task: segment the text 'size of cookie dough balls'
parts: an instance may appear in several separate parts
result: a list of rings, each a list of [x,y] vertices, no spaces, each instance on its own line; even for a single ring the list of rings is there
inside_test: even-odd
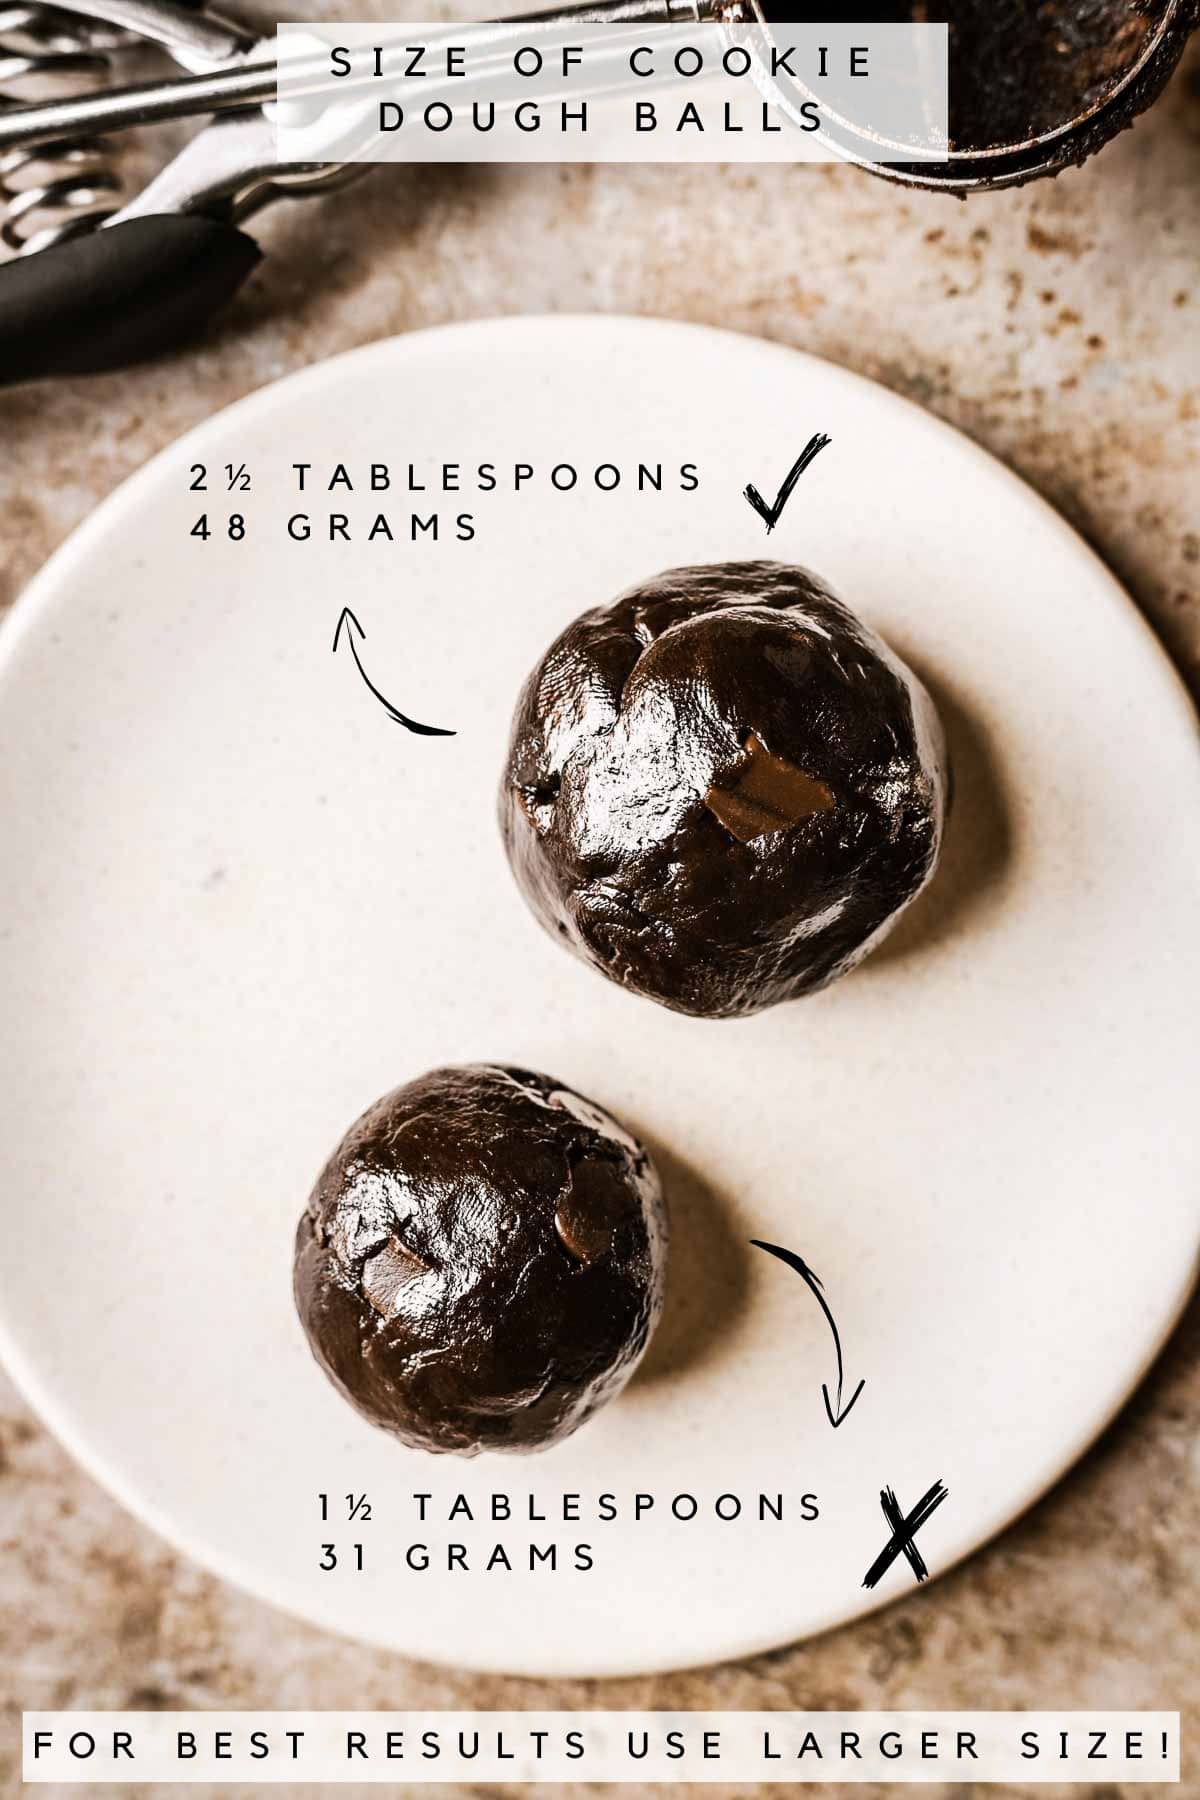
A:
[[[682,1012],[711,1017],[745,1015],[816,990],[851,968],[880,938],[930,878],[940,849],[948,785],[944,739],[933,704],[919,681],[887,646],[805,570],[766,561],[674,569],[581,616],[552,644],[527,681],[517,705],[500,799],[501,826],[511,867],[536,918],[579,956],[624,986]]]
[[[322,1171],[296,1233],[294,1296],[312,1351],[334,1383],[364,1417],[415,1447],[470,1455],[482,1450],[534,1451],[566,1436],[622,1388],[642,1355],[662,1307],[668,1224],[658,1175],[645,1150],[607,1112],[542,1074],[487,1064],[433,1070],[382,1098],[352,1126]]]

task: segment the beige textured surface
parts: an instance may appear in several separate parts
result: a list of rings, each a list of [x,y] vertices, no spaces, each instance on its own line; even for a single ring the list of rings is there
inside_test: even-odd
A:
[[[1127,582],[1200,690],[1200,64],[1194,57],[1150,119],[1083,170],[1023,192],[958,202],[904,193],[856,171],[574,169],[381,172],[335,203],[276,210],[261,228],[274,253],[219,331],[196,353],[120,378],[0,394],[0,605],[4,605],[99,498],[184,429],[263,382],[346,347],[442,320],[535,310],[619,310],[711,321],[801,346],[863,371],[928,405],[1009,460],[1078,525]],[[784,1707],[1178,1707],[1185,1712],[1185,1788],[1131,1793],[1200,1792],[1186,1727],[1200,1701],[1200,1311],[1195,1304],[1168,1353],[1116,1428],[1066,1483],[999,1542],[926,1592],[820,1641],[712,1672],[599,1685],[468,1679],[360,1648],[291,1622],[182,1563],[77,1471],[10,1393],[0,1386],[0,1779],[16,1784],[20,1708],[573,1706]],[[1101,1780],[1073,1793],[1110,1800],[1121,1791]],[[922,1789],[934,1799],[966,1791],[953,1785]]]

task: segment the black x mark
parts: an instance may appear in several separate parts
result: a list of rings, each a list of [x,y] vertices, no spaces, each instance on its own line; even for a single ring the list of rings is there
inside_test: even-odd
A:
[[[905,1556],[917,1581],[922,1582],[928,1577],[928,1569],[914,1542],[915,1534],[948,1495],[948,1490],[939,1478],[926,1492],[907,1516],[903,1514],[894,1491],[887,1486],[880,1493],[880,1506],[892,1532],[891,1538],[867,1571],[862,1586],[872,1590],[901,1553]]]

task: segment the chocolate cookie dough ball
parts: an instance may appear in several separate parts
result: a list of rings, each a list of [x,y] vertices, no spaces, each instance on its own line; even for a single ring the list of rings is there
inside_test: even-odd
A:
[[[418,1448],[470,1455],[482,1450],[533,1451],[565,1437],[621,1389],[641,1357],[661,1310],[668,1229],[660,1182],[646,1151],[605,1111],[542,1074],[488,1064],[437,1069],[383,1097],[352,1127],[325,1166],[298,1226],[293,1284],[299,1315],[316,1358],[342,1393],[368,1420]]]
[[[946,803],[947,771],[943,735],[929,695],[904,664],[809,572],[766,561],[673,569],[578,618],[551,646],[527,681],[518,702],[500,798],[501,825],[511,866],[535,917],[575,953],[623,986],[682,1012],[709,1017],[745,1015],[816,990],[851,968],[881,937],[928,880],[938,858]]]

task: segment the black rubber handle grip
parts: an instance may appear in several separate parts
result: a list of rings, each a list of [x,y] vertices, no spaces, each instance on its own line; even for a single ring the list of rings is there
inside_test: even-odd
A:
[[[262,256],[255,241],[234,227],[203,217],[165,214],[134,218],[0,266],[0,387],[53,376],[108,371],[148,359],[183,342],[235,293]]]

